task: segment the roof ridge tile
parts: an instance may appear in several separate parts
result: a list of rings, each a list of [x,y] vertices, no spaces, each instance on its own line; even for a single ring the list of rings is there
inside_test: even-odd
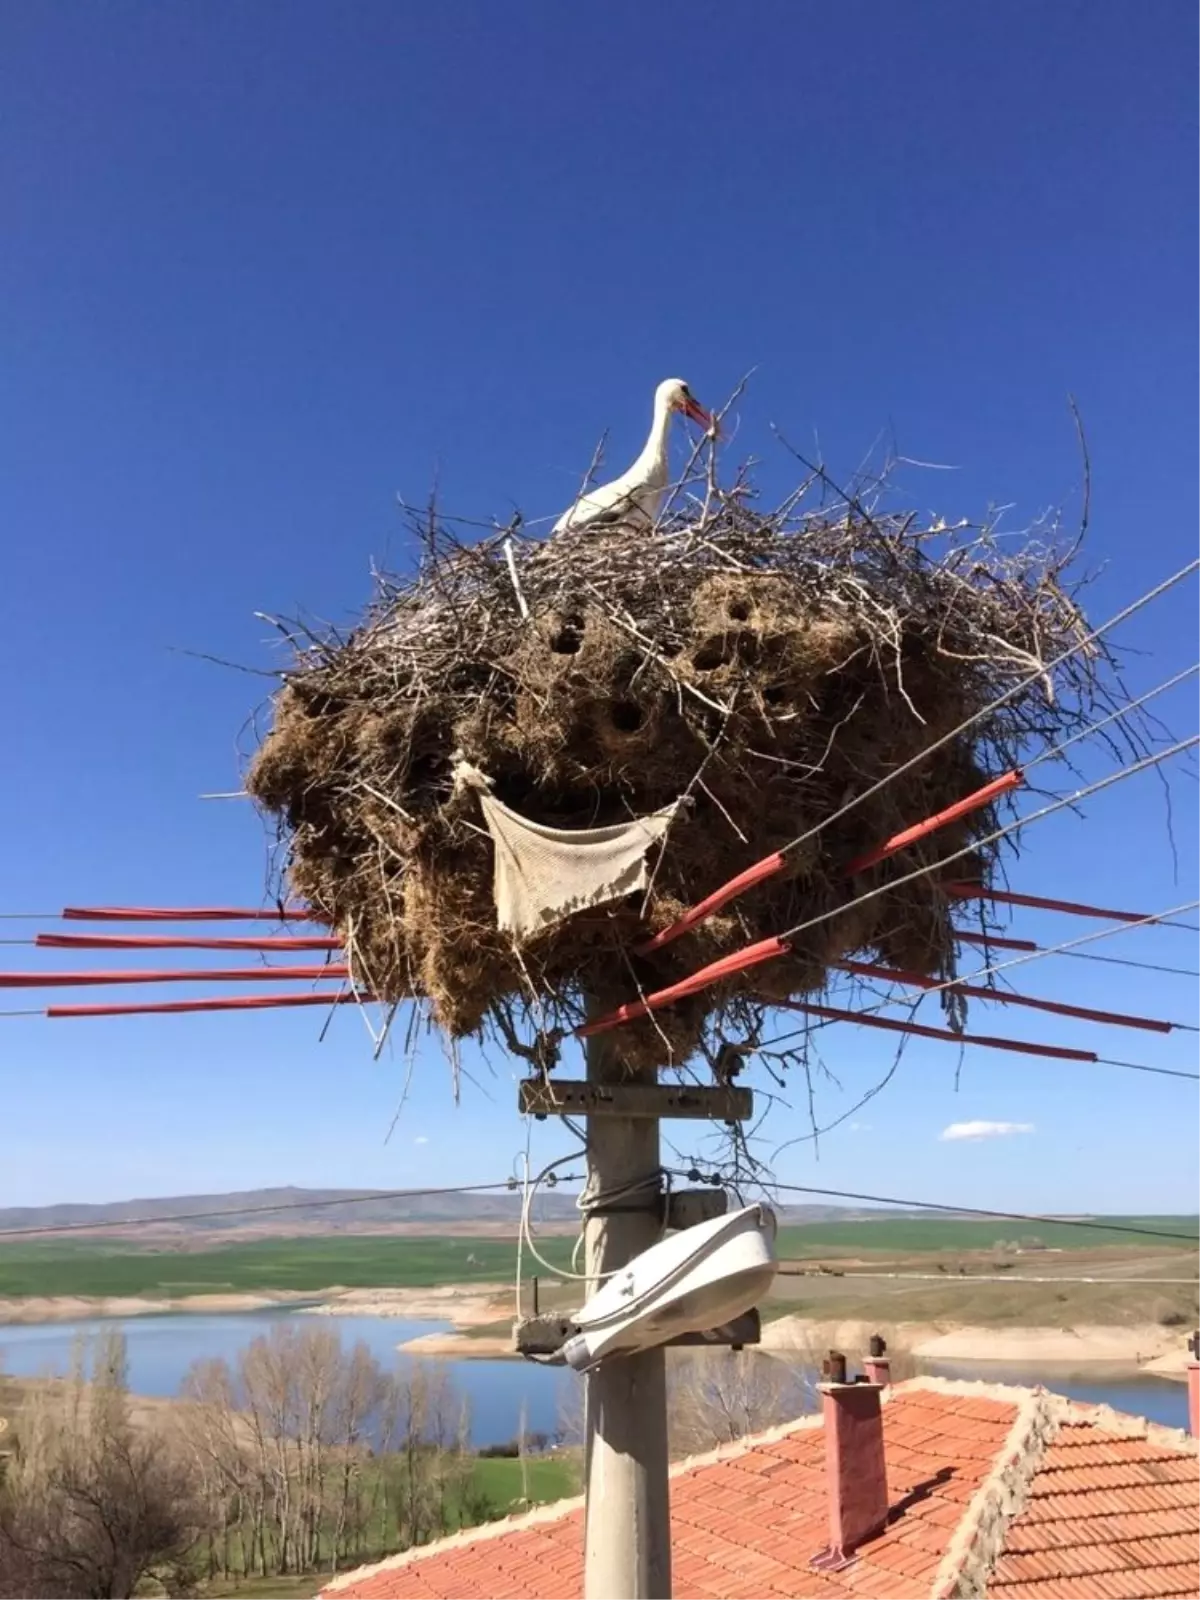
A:
[[[1003,1551],[1008,1528],[1024,1506],[1034,1474],[1040,1465],[1049,1442],[1059,1428],[1061,1413],[1056,1397],[1039,1388],[1024,1391],[1008,1434],[996,1452],[992,1468],[975,1491],[949,1541],[946,1552],[936,1572],[931,1589],[934,1600],[983,1595],[992,1568]]]

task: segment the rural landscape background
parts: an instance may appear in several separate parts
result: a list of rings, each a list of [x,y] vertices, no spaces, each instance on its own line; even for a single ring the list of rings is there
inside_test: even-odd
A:
[[[369,1199],[350,1191],[282,1190],[86,1206],[12,1208],[0,1214],[0,1230],[88,1225],[95,1233],[0,1242],[0,1446],[23,1463],[10,1488],[18,1542],[43,1577],[49,1547],[109,1593],[129,1593],[132,1580],[164,1585],[170,1593],[308,1595],[318,1575],[580,1488],[581,1390],[573,1374],[510,1360],[517,1195]],[[1176,1424],[1183,1420],[1185,1335],[1197,1321],[1197,1217],[1136,1216],[1020,1222],[829,1206],[781,1207],[780,1274],[764,1306],[763,1348],[742,1353],[673,1351],[670,1366],[672,1453],[690,1455],[813,1408],[821,1358],[830,1344],[861,1352],[871,1331],[886,1334],[896,1377],[922,1371],[1034,1380]],[[110,1544],[92,1537],[60,1549],[63,1504],[82,1493],[121,1525],[121,1571],[112,1570]],[[546,1261],[568,1267],[575,1230],[572,1195],[551,1193],[539,1200],[535,1234]],[[578,1305],[578,1289],[544,1273],[538,1286],[542,1309]],[[236,1207],[289,1206],[273,1223]],[[170,1218],[208,1210],[236,1213],[198,1222]],[[1125,1227],[1179,1236],[1132,1241]],[[30,1572],[8,1571],[10,1594]],[[131,1488],[141,1512],[129,1520]]]
[[[577,1148],[566,1129],[517,1116],[522,1059],[400,1020],[381,1050],[353,1008],[59,1020],[28,990],[37,937],[70,905],[261,906],[279,854],[243,788],[283,658],[271,617],[358,618],[379,568],[412,571],[401,511],[437,498],[468,536],[513,524],[540,540],[573,499],[599,439],[606,474],[635,455],[656,383],[677,372],[713,407],[751,375],[730,417],[722,468],[750,463],[764,505],[796,489],[798,449],[840,483],[887,459],[896,500],[946,531],[987,520],[1004,550],[1031,536],[1075,542],[1087,618],[1110,618],[1195,557],[1198,18],[1194,7],[1107,0],[882,6],[875,0],[578,4],[253,0],[236,7],[0,0],[1,205],[15,246],[1,253],[1,645],[6,701],[1,928],[12,992],[0,1020],[0,1598],[312,1595],[327,1574],[580,1489],[581,1387],[571,1374],[511,1357],[516,1314],[578,1306],[576,1181],[538,1190],[531,1209],[542,1266],[516,1240],[522,1178]],[[822,1357],[885,1336],[894,1368],[1040,1384],[1178,1428],[1198,1301],[1197,912],[1139,927],[1003,975],[1034,999],[1158,1020],[1132,1031],[1054,1010],[1031,1019],[972,999],[969,1025],[1075,1054],[1051,1059],[840,1025],[809,1031],[803,1066],[751,1061],[744,1077],[767,1112],[750,1145],[782,1225],[760,1348],[669,1355],[671,1451],[686,1456],[812,1408]],[[1145,915],[1190,902],[1200,871],[1200,792],[1191,758],[1104,790],[1028,829],[1006,866],[1013,889]],[[1130,617],[1113,639],[1128,696],[1155,691],[1153,747],[1194,730],[1195,579]],[[1112,748],[1089,738],[1027,791],[1029,809],[1111,771]],[[1047,950],[1100,924],[1029,905],[995,927]],[[713,1176],[727,1146],[668,1123],[663,1160]],[[930,1202],[799,1204],[793,1185]],[[156,999],[207,995],[186,952],[189,975],[154,987]],[[490,1180],[496,1193],[363,1197]],[[859,1003],[859,982],[831,974],[828,999]],[[89,952],[60,950],[63,975],[96,965]]]

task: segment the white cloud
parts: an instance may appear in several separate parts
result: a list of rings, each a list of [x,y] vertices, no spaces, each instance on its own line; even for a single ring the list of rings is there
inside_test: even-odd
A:
[[[949,1124],[939,1136],[942,1141],[978,1140],[1034,1133],[1034,1124],[1003,1121],[973,1120]]]
[[[429,1140],[427,1136],[422,1135],[415,1137],[414,1144],[419,1145],[423,1145],[428,1144]]]
[[[852,1133],[870,1131],[872,1125],[858,1122],[851,1122],[848,1126],[848,1131]]]

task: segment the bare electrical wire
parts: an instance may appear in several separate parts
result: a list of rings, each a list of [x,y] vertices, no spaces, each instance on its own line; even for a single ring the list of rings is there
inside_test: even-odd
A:
[[[1078,959],[1119,966],[1162,974],[1184,976],[1193,979],[1200,979],[1200,969],[1178,967],[1170,965],[1140,961],[1129,958],[1118,958],[1087,952],[1060,951],[1072,959]]]

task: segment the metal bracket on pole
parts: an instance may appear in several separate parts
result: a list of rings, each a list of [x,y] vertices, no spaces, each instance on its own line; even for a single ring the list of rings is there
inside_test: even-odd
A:
[[[553,1115],[595,1116],[644,1119],[701,1119],[731,1123],[751,1120],[754,1100],[750,1090],[728,1087],[702,1087],[637,1083],[607,1084],[585,1081],[532,1078],[519,1083],[519,1110],[541,1119]]]
[[[546,1314],[523,1319],[516,1323],[513,1330],[514,1346],[518,1353],[525,1356],[547,1356],[557,1354],[577,1329],[569,1317]],[[758,1310],[754,1309],[715,1329],[681,1334],[665,1342],[669,1347],[720,1346],[739,1350],[747,1345],[758,1345],[761,1340],[761,1322]],[[608,1359],[621,1359],[616,1355]]]
[[[746,1345],[758,1345],[761,1340],[761,1319],[758,1309],[751,1309],[718,1328],[680,1335],[667,1342],[671,1346],[727,1346],[736,1352]]]
[[[569,1317],[545,1314],[519,1319],[513,1326],[513,1344],[517,1353],[524,1356],[543,1356],[556,1354],[573,1334],[575,1326]]]
[[[728,1209],[729,1194],[721,1188],[672,1191],[665,1196],[665,1228],[679,1231],[724,1216]]]

